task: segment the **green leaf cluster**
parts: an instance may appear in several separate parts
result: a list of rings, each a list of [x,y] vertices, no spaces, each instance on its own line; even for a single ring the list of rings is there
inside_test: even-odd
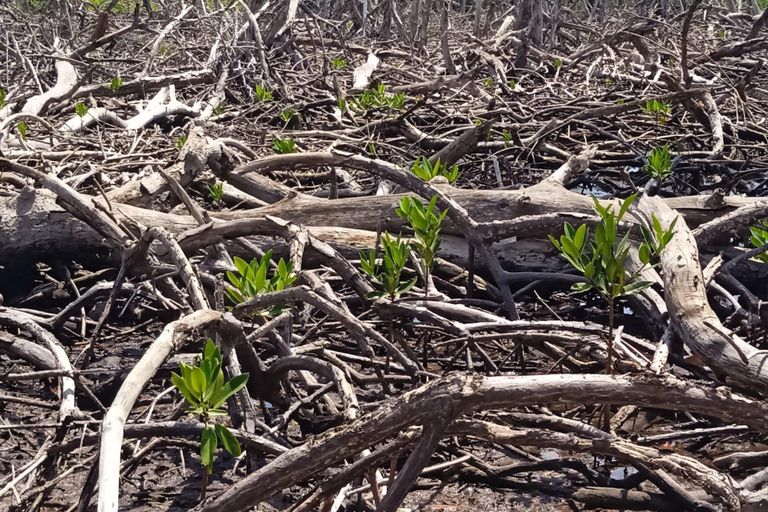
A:
[[[110,90],[114,93],[116,93],[123,83],[122,79],[118,77],[114,78],[112,78],[110,82]]]
[[[295,118],[300,121],[301,119],[301,115],[293,109],[285,109],[280,112],[280,117],[285,123],[289,123],[293,119]]]
[[[1,86],[0,88],[0,109],[2,109],[6,104],[7,92]]]
[[[751,235],[750,240],[753,246],[756,248],[760,247],[768,243],[768,228],[768,221],[762,221],[760,226],[756,226],[750,227],[750,231]],[[764,252],[754,257],[755,260],[768,263],[768,252]]]
[[[255,93],[256,99],[260,102],[273,101],[273,95],[272,91],[256,83],[255,88]]]
[[[400,93],[391,95],[386,93],[384,84],[379,84],[376,88],[362,92],[355,101],[356,106],[364,110],[374,108],[386,108],[394,110],[400,110],[404,107],[406,98],[404,93]]]
[[[255,258],[249,263],[241,258],[235,256],[234,261],[238,274],[227,271],[227,278],[234,288],[226,288],[225,293],[234,304],[239,304],[258,295],[279,291],[285,289],[295,282],[297,278],[293,272],[292,263],[287,263],[281,258],[271,278],[267,278],[273,251],[269,249],[261,259]],[[286,310],[287,306],[275,306],[267,310],[256,313],[264,316],[274,316]]]
[[[413,248],[422,258],[427,269],[431,271],[435,256],[440,246],[440,231],[442,222],[446,216],[447,210],[440,213],[436,211],[437,195],[435,195],[426,207],[419,199],[408,196],[401,199],[400,206],[396,210],[397,215],[406,220],[414,231],[415,239],[411,244]]]
[[[82,118],[83,117],[87,114],[88,110],[88,108],[86,104],[82,102],[78,102],[75,106],[75,111],[78,116]]]
[[[444,176],[451,184],[455,182],[460,175],[457,164],[450,167],[450,168],[440,162],[438,158],[434,165],[426,157],[416,158],[412,166],[411,172],[423,180],[427,182],[437,176]]]
[[[670,227],[665,231],[656,217],[652,214],[652,230],[641,225],[643,240],[639,247],[639,257],[644,266],[632,275],[624,267],[631,247],[629,230],[620,240],[618,236],[619,223],[637,196],[634,194],[622,202],[619,212],[615,213],[612,206],[604,207],[593,197],[595,211],[599,214],[600,221],[591,240],[588,226],[584,224],[577,228],[568,223],[564,224],[564,233],[558,240],[550,234],[549,239],[568,262],[589,280],[585,283],[575,283],[571,289],[579,293],[594,289],[611,302],[617,297],[636,293],[650,286],[651,282],[638,280],[639,274],[670,242],[674,234],[674,227],[677,219],[671,223]]]
[[[276,153],[281,154],[288,154],[297,152],[295,140],[291,138],[285,139],[275,138],[273,141],[273,148]]]
[[[653,178],[660,180],[667,178],[673,174],[672,165],[672,157],[668,143],[663,146],[654,148],[649,155],[647,159],[647,163],[644,167],[645,171]]]
[[[640,105],[642,110],[653,117],[661,124],[665,124],[671,117],[671,108],[670,104],[664,101],[655,100],[648,100],[644,105]]]
[[[402,240],[400,236],[394,239],[386,231],[380,239],[383,255],[379,259],[376,248],[367,253],[361,250],[359,254],[361,267],[364,273],[371,277],[378,290],[369,294],[370,297],[378,297],[387,296],[394,301],[399,295],[408,291],[415,285],[417,277],[406,281],[401,280],[401,276],[408,260],[409,250],[408,243]]]
[[[27,122],[19,122],[16,127],[17,130],[23,141],[27,141],[27,135],[28,127],[26,123]]]
[[[208,473],[212,472],[214,459],[218,441],[231,454],[236,457],[240,455],[242,451],[238,441],[225,426],[219,424],[209,425],[210,417],[227,416],[227,411],[222,408],[226,400],[243,388],[249,379],[249,374],[241,374],[226,382],[221,368],[222,360],[220,349],[214,344],[212,340],[208,339],[202,357],[196,367],[180,362],[180,374],[172,373],[171,378],[174,385],[181,393],[190,405],[189,414],[201,415],[206,425],[202,433],[200,453],[202,463]]]
[[[344,59],[340,58],[336,57],[338,58],[334,58],[331,62],[331,66],[336,69],[344,68],[347,67],[347,63]]]
[[[208,188],[210,197],[212,198],[214,202],[218,203],[222,201],[223,197],[223,182],[217,182],[213,184],[208,184]]]
[[[186,143],[188,139],[187,135],[183,134],[185,135],[182,135],[176,139],[176,143],[177,149],[181,150],[184,146]]]

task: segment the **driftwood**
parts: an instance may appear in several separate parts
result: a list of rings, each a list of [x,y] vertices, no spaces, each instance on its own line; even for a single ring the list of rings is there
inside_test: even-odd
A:
[[[75,511],[155,507],[155,475],[179,494],[176,505],[200,512],[248,510],[283,492],[296,512],[342,508],[396,512],[415,486],[472,486],[488,494],[513,489],[535,500],[538,492],[594,508],[752,512],[768,507],[768,456],[751,450],[768,429],[768,375],[765,368],[766,248],[747,231],[768,217],[764,53],[767,12],[731,13],[717,4],[663,2],[653,14],[646,7],[596,2],[463,2],[423,0],[332,2],[144,3],[125,13],[122,1],[78,6],[64,1],[2,3],[0,89],[0,499],[14,512],[66,506]],[[624,265],[652,285],[608,311],[599,293],[570,294],[569,287],[589,280],[571,268],[549,240],[570,224],[598,225],[594,201],[615,208],[633,192],[639,196],[617,228],[633,247]],[[228,401],[226,417],[210,420],[227,425],[246,451],[240,459],[216,452],[217,489],[197,502],[201,417],[183,417],[188,404],[167,379],[181,361],[192,365],[208,337],[221,348],[226,379],[248,372],[248,385]],[[384,232],[413,243],[414,232],[395,210],[408,195],[446,212],[432,269],[413,244],[400,279],[416,283],[408,290],[388,295],[360,262],[372,249],[381,255]],[[640,229],[656,219],[665,227],[677,219],[674,238],[652,265],[641,265]],[[246,285],[242,302],[231,290],[238,272],[272,250],[263,286]],[[671,177],[649,176],[650,152],[669,142]],[[459,174],[422,179],[411,166],[421,157],[431,164],[458,165]],[[289,263],[297,281],[282,290],[273,275]],[[403,108],[380,100],[403,93]],[[624,467],[634,473],[618,480],[611,473]],[[370,105],[360,93],[375,87]]]

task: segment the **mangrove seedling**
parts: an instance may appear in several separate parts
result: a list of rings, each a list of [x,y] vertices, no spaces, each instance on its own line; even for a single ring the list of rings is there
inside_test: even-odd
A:
[[[665,124],[671,117],[671,107],[666,101],[652,100],[648,100],[644,105],[640,105],[642,110],[654,118],[661,124]]]
[[[432,179],[438,176],[442,176],[446,178],[450,184],[454,183],[460,175],[457,164],[450,167],[450,168],[440,162],[439,157],[433,165],[426,157],[416,158],[412,166],[411,172],[423,180],[428,182]]]
[[[260,102],[272,101],[273,97],[272,91],[256,83],[255,88],[255,93],[256,99]]]
[[[222,407],[228,399],[244,387],[247,382],[249,375],[245,373],[234,377],[225,383],[222,368],[222,359],[220,349],[209,338],[197,366],[188,365],[181,361],[179,374],[171,373],[172,382],[189,404],[188,414],[200,417],[205,425],[201,436],[200,455],[204,470],[200,500],[205,499],[208,480],[208,475],[212,472],[216,449],[219,441],[225,450],[237,458],[242,452],[239,442],[226,426],[212,422],[212,418],[227,416],[227,411]]]
[[[356,101],[357,106],[365,110],[372,108],[387,108],[395,110],[401,110],[405,104],[405,94],[401,93],[390,95],[386,93],[384,84],[379,84],[376,88],[362,92],[358,97]]]
[[[80,102],[75,105],[75,111],[78,116],[82,118],[87,114],[88,110],[88,108],[86,104],[82,102]]]
[[[17,130],[23,142],[27,140],[27,133],[28,127],[26,123],[24,122],[19,122],[16,127]]]
[[[221,202],[223,198],[223,182],[217,182],[213,184],[208,184],[209,194],[213,201],[217,203]]]
[[[415,285],[417,278],[403,281],[401,276],[408,260],[409,250],[408,243],[402,240],[400,236],[394,239],[385,231],[380,241],[383,253],[379,259],[377,247],[367,252],[360,250],[360,263],[362,271],[371,278],[377,290],[368,294],[369,297],[379,297],[388,296],[393,302],[400,295],[408,291]]]
[[[569,223],[564,224],[564,233],[558,240],[550,234],[549,239],[569,264],[586,277],[587,281],[576,283],[571,287],[573,291],[579,293],[594,289],[608,302],[609,314],[609,324],[607,368],[609,373],[613,370],[613,348],[614,308],[615,300],[619,297],[637,293],[650,286],[651,282],[638,279],[641,272],[671,241],[676,220],[672,222],[668,229],[664,230],[656,217],[652,214],[652,230],[641,225],[643,240],[639,247],[639,258],[643,266],[632,274],[625,269],[625,264],[631,248],[629,231],[619,240],[618,235],[618,225],[637,196],[635,193],[622,202],[618,214],[614,212],[612,206],[604,207],[593,196],[594,208],[601,219],[591,240],[589,230],[586,224],[576,228]]]
[[[643,167],[650,177],[660,181],[672,175],[673,174],[672,165],[672,157],[668,143],[663,146],[654,148],[649,155],[647,159],[647,164]]]
[[[411,246],[422,259],[425,267],[425,291],[429,289],[429,279],[434,260],[440,246],[440,233],[441,225],[447,214],[447,209],[440,213],[436,211],[436,204],[439,196],[435,195],[426,207],[419,199],[408,196],[401,199],[400,206],[396,210],[397,215],[406,220],[414,231],[415,240],[411,242]]]
[[[297,152],[295,141],[293,138],[285,139],[275,138],[273,141],[273,148],[276,153],[281,154],[288,154]]]
[[[294,118],[300,121],[301,115],[293,109],[285,109],[280,112],[280,117],[286,124],[292,121]]]
[[[768,243],[768,221],[763,220],[760,224],[760,226],[756,226],[750,227],[750,231],[751,235],[750,240],[752,244],[756,249]],[[754,257],[755,260],[768,263],[768,252],[764,252]]]
[[[118,77],[114,78],[112,78],[110,84],[110,90],[114,93],[116,93],[123,83],[122,79]]]
[[[271,278],[267,278],[273,251],[269,249],[261,259],[255,258],[249,263],[238,257],[234,257],[234,263],[238,273],[227,271],[227,277],[234,288],[225,288],[225,295],[236,305],[256,296],[285,289],[295,282],[297,278],[292,270],[292,263],[287,263],[281,258]],[[286,306],[278,305],[262,311],[258,311],[253,315],[270,316],[275,316],[288,309]]]

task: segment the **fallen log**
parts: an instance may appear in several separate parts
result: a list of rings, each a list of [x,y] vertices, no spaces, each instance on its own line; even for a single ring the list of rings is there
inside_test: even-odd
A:
[[[759,390],[764,393],[768,392],[768,367],[765,363],[768,352],[758,350],[724,327],[710,306],[706,291],[706,281],[702,274],[696,242],[691,231],[684,221],[678,220],[673,238],[661,255],[661,267],[663,271],[665,298],[672,326],[688,348],[721,376],[726,376],[745,388]],[[650,221],[652,214],[656,216],[665,230],[679,216],[658,197],[642,196],[637,207]]]
[[[328,431],[305,444],[289,451],[232,486],[220,495],[196,507],[195,512],[234,512],[249,509],[290,485],[308,480],[326,468],[404,430],[410,426],[422,423],[436,413],[436,408],[448,409],[457,414],[486,409],[520,407],[546,403],[571,404],[599,403],[632,404],[664,409],[685,410],[720,418],[726,421],[738,421],[762,430],[768,429],[768,403],[730,394],[726,388],[703,387],[673,377],[586,375],[557,375],[514,377],[486,377],[457,374],[434,382],[381,404],[375,411],[347,426]],[[738,502],[728,506],[738,509]]]

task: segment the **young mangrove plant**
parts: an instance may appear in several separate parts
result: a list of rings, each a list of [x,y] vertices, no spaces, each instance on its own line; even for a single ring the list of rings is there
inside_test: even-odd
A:
[[[666,124],[671,117],[671,107],[666,101],[653,100],[649,100],[643,105],[641,105],[641,109],[647,114],[653,117],[660,124]]]
[[[16,127],[16,129],[18,133],[22,140],[22,141],[26,141],[27,139],[28,126],[27,126],[26,122],[19,122]]]
[[[405,93],[400,93],[391,95],[386,93],[384,84],[379,84],[376,88],[362,92],[358,97],[355,103],[360,109],[367,110],[373,108],[387,108],[395,110],[401,110],[405,104]]]
[[[651,229],[641,225],[643,240],[639,247],[639,258],[643,266],[632,274],[625,269],[625,264],[631,248],[629,231],[619,240],[618,233],[619,223],[637,196],[636,193],[622,202],[618,213],[614,212],[612,206],[604,207],[593,196],[594,208],[600,218],[592,239],[586,224],[576,228],[569,223],[564,224],[564,233],[558,240],[550,234],[549,239],[569,264],[586,277],[587,281],[574,284],[572,290],[579,293],[594,289],[608,302],[609,314],[608,356],[607,361],[608,373],[612,372],[613,364],[614,305],[616,298],[637,293],[650,286],[651,282],[639,279],[641,271],[671,242],[676,219],[665,232],[654,214]]]
[[[394,301],[400,295],[410,290],[416,283],[418,277],[408,280],[402,280],[401,275],[408,261],[409,249],[408,243],[402,240],[400,236],[394,239],[386,231],[379,241],[384,252],[379,259],[377,247],[367,252],[361,250],[359,254],[362,271],[372,279],[377,290],[368,294],[371,297],[380,297],[387,296]]]
[[[336,69],[339,69],[347,67],[347,63],[344,59],[340,58],[336,57],[338,58],[334,58],[331,62],[331,66]]]
[[[238,275],[228,270],[227,277],[234,288],[226,288],[225,293],[232,302],[236,305],[256,296],[285,289],[295,282],[297,278],[292,270],[292,263],[287,263],[281,258],[271,278],[267,277],[273,250],[268,250],[261,259],[255,258],[249,263],[239,257],[235,257],[234,262]],[[286,306],[278,305],[262,311],[257,311],[253,316],[275,316],[286,310]]]
[[[258,84],[256,84],[254,89],[256,98],[259,102],[265,102],[273,100],[273,96],[272,91]]]
[[[415,160],[410,171],[423,180],[428,182],[437,176],[442,176],[446,178],[450,184],[454,183],[460,175],[457,164],[450,167],[450,168],[440,162],[438,158],[434,164],[430,163],[429,159],[425,157],[420,157]]]
[[[436,211],[437,196],[436,194],[426,206],[417,198],[407,196],[401,199],[400,206],[396,210],[397,215],[406,220],[414,231],[414,239],[411,243],[412,248],[422,258],[425,269],[425,294],[429,289],[430,275],[434,260],[441,243],[440,236],[441,225],[447,213],[447,209],[440,213]]]
[[[644,168],[650,177],[661,181],[673,174],[672,165],[672,157],[668,143],[663,146],[654,148],[649,155]]]
[[[122,85],[123,84],[123,80],[121,78],[117,77],[111,79],[109,89],[114,93],[116,93]]]
[[[214,202],[219,203],[223,200],[223,182],[217,182],[213,184],[208,184],[209,195]]]
[[[285,109],[280,112],[280,116],[284,123],[288,124],[295,119],[297,123],[301,121],[301,115],[293,109]]]
[[[88,110],[88,108],[86,104],[82,102],[78,102],[75,106],[75,111],[78,116],[82,118],[87,114]]]
[[[297,151],[295,141],[293,138],[285,139],[275,138],[273,141],[273,148],[275,152],[279,154],[283,154],[296,153]]]
[[[226,426],[212,421],[213,418],[227,416],[227,411],[222,408],[227,400],[245,386],[249,377],[247,373],[236,376],[225,383],[222,368],[222,359],[220,350],[209,338],[197,366],[188,365],[181,361],[179,374],[171,373],[172,382],[189,404],[188,413],[201,418],[205,426],[201,435],[200,456],[204,471],[200,500],[205,499],[208,480],[208,475],[212,472],[216,449],[219,442],[224,449],[235,457],[240,456],[242,451],[239,442]]]
[[[751,235],[750,240],[752,244],[756,249],[768,243],[768,221],[762,220],[759,226],[750,227],[750,231]],[[768,263],[768,252],[764,252],[754,257],[755,260]]]

